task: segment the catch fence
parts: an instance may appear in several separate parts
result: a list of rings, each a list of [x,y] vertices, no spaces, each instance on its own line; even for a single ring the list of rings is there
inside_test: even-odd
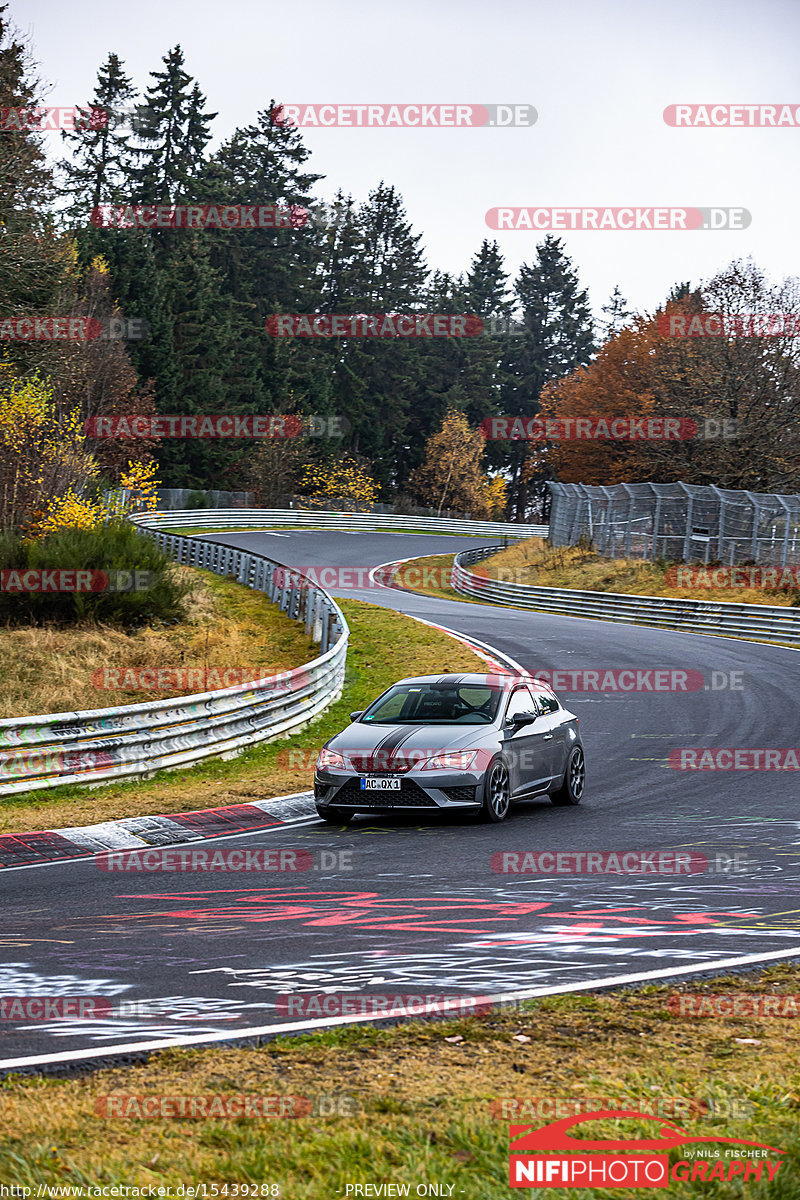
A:
[[[673,561],[734,564],[751,563],[778,566],[800,563],[800,495],[755,492],[681,483],[636,483],[605,486],[549,482],[552,498],[549,535],[552,545],[575,545],[583,539],[591,543],[599,554],[614,558],[667,559]]]

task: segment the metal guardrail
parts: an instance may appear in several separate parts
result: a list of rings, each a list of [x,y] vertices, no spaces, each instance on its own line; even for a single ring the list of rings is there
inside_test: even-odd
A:
[[[237,508],[210,510],[167,510],[133,516],[134,522],[145,528],[176,527],[193,527],[205,529],[270,528],[281,526],[295,526],[353,531],[358,530],[420,530],[482,536],[507,536],[521,539],[534,536],[547,538],[548,526],[488,521],[480,521],[370,513],[342,513],[307,509],[256,509]]]
[[[540,588],[477,575],[467,569],[470,565],[502,550],[502,545],[463,552],[455,557],[451,575],[451,587],[460,594],[488,602],[565,615],[652,626],[695,633],[713,634],[800,645],[800,608],[688,600],[555,588]]]
[[[320,644],[320,655],[310,663],[254,682],[183,697],[117,707],[0,720],[0,795],[18,794],[72,783],[93,784],[109,780],[148,776],[159,770],[189,765],[211,756],[231,757],[254,743],[272,740],[304,726],[342,695],[349,630],[343,613],[330,595],[311,581],[297,587],[298,573],[287,579],[285,569],[264,556],[203,540],[142,530],[179,561],[234,577],[241,583],[263,592],[293,619],[304,622],[307,634]]]

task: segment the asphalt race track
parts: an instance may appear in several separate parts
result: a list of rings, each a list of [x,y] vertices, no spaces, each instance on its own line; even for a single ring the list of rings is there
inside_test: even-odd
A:
[[[310,795],[288,803],[285,824],[257,833],[221,839],[220,847],[310,850],[314,869],[301,873],[107,873],[88,860],[0,871],[4,957],[0,995],[99,997],[111,1002],[104,1016],[80,1020],[3,1021],[2,1068],[37,1065],[45,1057],[131,1053],[153,1043],[243,1037],[262,1027],[335,1023],[313,1006],[320,993],[392,996],[486,996],[680,973],[684,975],[740,959],[800,956],[800,775],[797,771],[675,770],[667,759],[679,747],[800,748],[797,652],[779,647],[427,598],[376,586],[335,593],[383,604],[481,640],[532,670],[665,670],[701,672],[704,682],[691,692],[602,694],[557,687],[563,701],[580,717],[589,773],[583,804],[561,810],[538,800],[516,808],[501,826],[448,816],[359,818],[348,828],[327,827],[316,818]],[[217,540],[263,552],[288,565],[361,566],[492,543],[488,539],[398,534],[323,532],[223,534]],[[508,874],[496,871],[496,852],[689,852],[708,867],[688,874]]]

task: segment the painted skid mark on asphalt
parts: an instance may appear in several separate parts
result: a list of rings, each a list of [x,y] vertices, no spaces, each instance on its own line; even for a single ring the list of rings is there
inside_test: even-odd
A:
[[[711,909],[676,885],[672,903],[631,904],[635,884],[618,885],[618,904],[585,899],[574,905],[567,889],[556,895],[553,888],[540,884],[536,896],[510,899],[477,898],[473,896],[386,898],[375,892],[335,892],[258,888],[211,889],[181,893],[146,893],[120,897],[159,906],[142,913],[107,914],[107,926],[116,938],[126,930],[163,929],[178,935],[182,927],[192,934],[201,929],[211,934],[256,924],[294,925],[317,930],[340,928],[369,933],[387,932],[492,938],[481,945],[531,944],[588,948],[594,943],[644,943],[671,937],[697,937],[718,930],[728,933],[767,928],[773,917],[761,909],[730,907]],[[800,934],[800,913],[792,924]]]

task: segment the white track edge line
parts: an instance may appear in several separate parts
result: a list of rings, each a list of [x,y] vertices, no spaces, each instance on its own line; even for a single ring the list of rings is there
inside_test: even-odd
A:
[[[15,1067],[86,1061],[136,1053],[153,1052],[175,1047],[202,1046],[294,1032],[298,1033],[355,1024],[368,1024],[405,1015],[406,1009],[390,1014],[354,1014],[274,1025],[254,1026],[233,1033],[229,1030],[219,1034],[167,1039],[147,1042],[129,1042],[86,1051],[81,1050],[18,1058],[0,1061],[0,1071]],[[700,972],[716,972],[728,968],[765,962],[800,955],[800,945],[789,949],[689,965],[552,986],[527,989],[479,997],[481,1005],[496,1004],[500,1007],[505,1002],[622,986],[652,979],[672,978]],[[407,1013],[411,1018],[426,1014]]]

